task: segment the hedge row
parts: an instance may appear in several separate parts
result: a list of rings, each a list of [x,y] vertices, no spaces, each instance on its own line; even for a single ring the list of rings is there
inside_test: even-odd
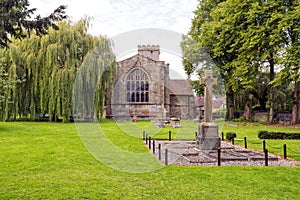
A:
[[[293,133],[277,132],[270,132],[263,130],[262,130],[258,132],[258,138],[263,139],[285,139],[296,140],[300,140],[300,133]]]
[[[236,133],[234,132],[227,132],[226,135],[226,139],[231,141],[233,139],[231,138],[236,138]]]

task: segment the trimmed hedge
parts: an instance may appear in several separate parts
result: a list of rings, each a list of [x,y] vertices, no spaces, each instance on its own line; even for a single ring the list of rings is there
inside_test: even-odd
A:
[[[236,138],[236,133],[234,132],[227,132],[226,135],[226,139],[231,141],[233,139],[231,138]]]
[[[296,140],[300,140],[300,133],[293,133],[277,132],[270,132],[263,130],[262,130],[258,132],[258,138],[263,139],[279,139]]]

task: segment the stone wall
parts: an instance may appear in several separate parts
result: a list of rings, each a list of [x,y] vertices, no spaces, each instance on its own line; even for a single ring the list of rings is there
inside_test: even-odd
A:
[[[179,118],[184,120],[189,119],[194,119],[195,117],[194,102],[194,98],[191,94],[190,96],[186,95],[170,95],[170,112],[169,116]]]

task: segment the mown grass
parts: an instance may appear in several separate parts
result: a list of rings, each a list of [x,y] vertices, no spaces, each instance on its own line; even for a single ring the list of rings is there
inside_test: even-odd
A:
[[[296,199],[300,198],[299,190],[300,184],[300,167],[199,167],[163,166],[156,171],[141,173],[127,173],[109,167],[98,160],[89,152],[80,138],[82,135],[77,132],[78,128],[73,124],[39,123],[12,123],[0,123],[0,199]],[[101,128],[110,142],[124,150],[150,154],[141,140],[142,130],[148,126],[147,122],[140,122],[130,128],[130,133],[121,126],[111,121],[103,121]],[[156,130],[155,136],[164,137],[165,133]]]

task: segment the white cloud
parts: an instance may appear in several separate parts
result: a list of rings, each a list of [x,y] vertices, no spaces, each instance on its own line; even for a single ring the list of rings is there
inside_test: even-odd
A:
[[[76,21],[86,16],[93,18],[89,32],[95,35],[106,35],[110,37],[117,36],[126,32],[138,29],[151,28],[171,30],[179,34],[183,34],[187,32],[191,24],[191,20],[193,17],[193,11],[197,9],[198,0],[86,0],[82,1],[74,0],[29,0],[32,8],[34,7],[38,9],[37,12],[43,16],[50,13],[60,5],[67,5],[68,7],[66,11],[72,20]],[[180,56],[174,54],[174,53],[162,52],[161,58],[170,64],[172,78],[185,78]],[[166,50],[179,49],[180,38],[174,40],[173,46],[166,47]],[[147,40],[135,41],[134,46],[131,46],[131,50],[137,48],[137,44],[148,41],[149,45],[154,40],[146,39]],[[155,37],[161,37],[159,34]]]
[[[83,17],[88,16],[93,18],[92,24],[91,33],[97,35],[106,35],[111,36],[135,29],[146,28],[159,28],[171,30],[181,33],[186,33],[190,26],[190,22],[193,15],[193,11],[196,9],[198,1],[196,0],[131,0],[86,0],[82,1],[74,0],[30,0],[31,7],[36,7],[41,15],[47,15],[60,5],[68,5],[67,13],[71,18],[71,19],[76,21]]]

